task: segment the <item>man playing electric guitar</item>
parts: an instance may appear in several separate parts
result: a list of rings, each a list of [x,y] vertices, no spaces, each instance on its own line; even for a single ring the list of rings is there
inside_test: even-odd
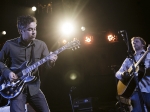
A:
[[[11,83],[11,82],[17,83],[21,80],[19,80],[16,82],[14,81],[17,80],[20,76],[21,78],[21,76],[12,70],[15,68],[19,68],[24,62],[28,61],[32,64],[38,61],[42,58],[50,54],[46,45],[43,41],[36,39],[36,34],[37,34],[36,30],[37,22],[36,18],[31,16],[21,16],[17,18],[17,25],[20,36],[21,37],[16,38],[6,41],[3,47],[0,52],[0,71],[5,80],[6,81]],[[11,99],[10,100],[10,112],[25,112],[25,103],[28,102],[33,108],[36,112],[50,112],[46,99],[44,95],[40,89],[40,82],[38,70],[37,68],[33,73],[37,76],[34,81],[32,81],[26,84],[22,92],[15,97]],[[44,64],[48,66],[48,67],[52,67],[52,66],[57,59],[57,55],[55,54],[51,54],[48,61]],[[11,69],[10,69],[4,64],[7,59],[9,59]],[[15,94],[10,94],[11,91],[13,91],[13,86],[11,90],[10,88],[10,91],[6,91],[6,94],[12,96]],[[25,71],[20,72],[24,75],[27,75]],[[17,93],[19,91],[17,90],[13,92]],[[25,70],[30,72],[30,69]],[[30,80],[27,78],[23,79],[26,80]]]
[[[140,61],[143,62],[144,67],[143,71],[145,71],[145,73],[143,73],[143,77],[141,77],[139,82],[139,86],[142,96],[142,98],[144,102],[146,108],[145,109],[147,108],[147,111],[150,112],[150,71],[149,73],[150,65],[150,60],[149,45],[148,47],[148,51],[145,51],[144,49],[146,45],[146,43],[143,38],[139,37],[133,37],[131,40],[132,47],[135,52],[134,57],[136,61],[135,64],[136,65],[136,69],[138,69],[136,76],[137,74],[137,76],[142,72],[138,73],[140,70],[137,65],[139,65],[136,62]],[[137,86],[134,87],[136,88],[133,88],[133,91],[127,91],[129,90],[133,87],[130,81],[131,76],[134,76],[133,73],[131,75],[129,71],[131,71],[133,61],[129,58],[126,58],[123,63],[119,70],[116,72],[116,76],[119,80],[118,84],[118,88],[117,88],[119,92],[118,93],[121,97],[122,95],[128,98],[129,96],[128,92],[131,93],[131,101],[133,108],[132,112],[142,112],[140,101],[139,97],[138,92]],[[134,84],[136,83],[133,80]],[[128,81],[130,82],[126,82],[126,80]]]

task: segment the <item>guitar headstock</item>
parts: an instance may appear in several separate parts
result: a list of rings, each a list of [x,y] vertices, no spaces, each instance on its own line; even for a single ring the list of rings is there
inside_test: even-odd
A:
[[[65,45],[63,46],[67,49],[70,49],[75,50],[73,49],[77,50],[75,49],[80,48],[79,45],[80,45],[80,41],[78,40],[74,40],[70,42],[69,42]]]
[[[150,51],[150,43],[147,48],[147,51]]]

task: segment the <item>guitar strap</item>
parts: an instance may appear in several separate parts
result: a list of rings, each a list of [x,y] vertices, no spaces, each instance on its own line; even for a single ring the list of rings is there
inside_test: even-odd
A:
[[[144,66],[144,64],[147,54],[146,55],[141,61],[139,64],[139,65]],[[142,51],[141,54],[142,55],[146,52]]]
[[[31,51],[30,59],[31,63],[35,63],[35,59],[34,52],[34,44],[32,44]]]
[[[147,55],[143,58],[142,62],[144,63],[145,59]],[[146,52],[142,51],[141,54],[142,55]]]

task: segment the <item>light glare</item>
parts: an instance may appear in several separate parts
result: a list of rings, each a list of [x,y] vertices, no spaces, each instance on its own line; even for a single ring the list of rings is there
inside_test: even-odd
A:
[[[36,11],[36,7],[34,5],[32,8],[32,11]]]
[[[110,35],[112,34],[108,35],[107,39],[108,37],[108,41],[113,42],[117,41],[117,37],[114,35]]]
[[[68,41],[64,39],[62,42],[64,44],[68,43],[66,42]]]
[[[82,26],[81,29],[83,31],[85,31],[85,27]]]
[[[71,73],[73,74],[70,74],[70,78],[71,80],[75,80],[77,77],[77,75],[75,73]]]
[[[72,34],[74,30],[73,24],[68,22],[64,23],[62,26],[62,30],[63,34],[68,35]]]
[[[91,35],[87,35],[84,39],[85,43],[88,44],[92,44],[93,40],[93,36]]]
[[[6,35],[6,31],[2,31],[2,35]]]

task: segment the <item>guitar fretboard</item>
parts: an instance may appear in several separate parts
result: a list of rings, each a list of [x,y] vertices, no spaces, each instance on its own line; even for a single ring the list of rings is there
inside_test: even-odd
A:
[[[134,64],[135,68],[136,68],[144,58],[147,54],[149,51],[147,50],[137,62],[136,64],[135,62],[135,66]],[[133,67],[131,66],[128,70],[129,73],[132,71]]]

